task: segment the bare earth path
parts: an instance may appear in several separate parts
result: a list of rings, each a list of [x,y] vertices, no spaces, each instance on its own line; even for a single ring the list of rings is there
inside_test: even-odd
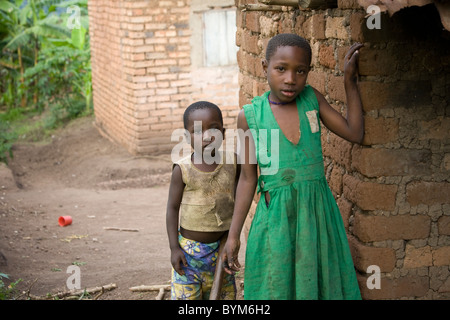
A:
[[[169,284],[171,268],[165,221],[165,214],[171,170],[170,154],[141,157],[135,157],[99,134],[94,126],[92,118],[83,118],[73,122],[58,132],[47,143],[33,144],[19,144],[14,147],[14,157],[7,167],[0,164],[0,273],[9,274],[11,282],[22,279],[17,288],[36,296],[42,296],[68,290],[66,282],[72,274],[67,272],[69,266],[77,265],[80,272],[81,289],[116,284],[118,288],[104,293],[100,298],[105,300],[154,299],[159,292],[136,293],[129,290],[132,286]],[[67,215],[72,216],[73,223],[65,227],[58,226],[58,217]],[[245,248],[243,243],[240,255],[243,263]],[[111,227],[136,231],[106,230]],[[237,285],[241,288],[242,276],[237,278]],[[171,298],[166,291],[165,299]],[[243,298],[240,290],[238,297]]]
[[[83,118],[72,123],[52,137],[51,141],[45,144],[15,145],[13,160],[7,166],[0,165],[0,272],[10,275],[11,280],[23,279],[19,286],[20,290],[28,290],[33,282],[30,293],[39,296],[67,290],[66,281],[71,274],[66,272],[69,266],[76,265],[80,268],[81,288],[89,288],[115,283],[117,288],[102,295],[100,299],[153,299],[158,292],[136,293],[130,292],[129,287],[141,285],[167,284],[170,279],[169,252],[165,227],[165,211],[171,167],[170,154],[151,157],[134,157],[99,134],[92,124],[93,118]],[[58,216],[69,215],[73,217],[72,225],[64,227],[58,226]],[[106,230],[105,227],[136,229],[137,231]]]

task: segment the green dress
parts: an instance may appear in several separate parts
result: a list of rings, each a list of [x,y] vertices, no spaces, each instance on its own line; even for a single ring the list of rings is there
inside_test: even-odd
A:
[[[272,112],[268,99],[269,92],[253,99],[251,104],[243,106],[246,119],[255,141],[257,159],[261,172],[258,182],[258,190],[261,194],[249,233],[246,253],[244,286],[245,298],[250,300],[263,299],[271,300],[276,299],[361,299],[360,292],[344,226],[338,207],[325,178],[320,133],[319,110],[318,101],[312,88],[308,84],[300,95],[296,98],[301,134],[298,144],[293,144],[283,134]],[[266,204],[264,192],[269,192],[270,202]]]

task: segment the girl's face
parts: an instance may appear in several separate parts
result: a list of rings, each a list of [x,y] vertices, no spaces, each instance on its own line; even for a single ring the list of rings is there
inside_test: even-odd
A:
[[[310,69],[309,64],[309,57],[305,50],[299,47],[293,46],[283,46],[278,48],[268,62],[264,59],[263,64],[263,68],[267,78],[271,91],[270,96],[270,100],[281,103],[287,103],[293,101],[299,93],[301,93],[306,84],[307,76]]]

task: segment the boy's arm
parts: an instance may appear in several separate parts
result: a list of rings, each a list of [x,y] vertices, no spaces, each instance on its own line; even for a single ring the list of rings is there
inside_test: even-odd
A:
[[[347,106],[347,118],[345,119],[341,114],[331,107],[321,93],[314,89],[319,103],[320,116],[326,127],[336,134],[345,139],[352,142],[361,143],[364,135],[364,121],[361,100],[357,84],[358,70],[357,64],[359,55],[359,50],[363,45],[356,42],[349,50],[345,57],[344,76],[344,85],[346,94]]]
[[[238,255],[240,244],[240,235],[247,215],[254,197],[254,194],[257,182],[257,167],[256,163],[251,163],[250,159],[255,159],[256,157],[251,157],[252,151],[254,154],[254,143],[251,134],[247,140],[244,135],[239,135],[239,139],[245,139],[245,141],[240,140],[241,149],[239,153],[240,157],[240,174],[236,190],[236,195],[234,211],[227,241],[224,248],[222,257],[225,264],[224,268],[226,272],[231,274],[235,271],[239,270],[240,265],[238,259]],[[249,129],[243,109],[241,110],[238,116],[238,120],[237,127],[245,132]]]
[[[181,267],[180,262],[186,265],[187,263],[184,255],[178,243],[178,232],[179,210],[182,198],[184,188],[184,184],[182,178],[181,168],[176,164],[173,169],[170,183],[169,192],[166,215],[166,225],[170,248],[171,250],[171,261],[172,265],[177,272],[182,275],[184,273]]]

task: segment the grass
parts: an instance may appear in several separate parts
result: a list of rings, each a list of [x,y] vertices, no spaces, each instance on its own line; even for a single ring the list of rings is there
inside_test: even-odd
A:
[[[6,112],[0,112],[0,122],[6,124],[8,132],[12,137],[13,143],[18,141],[25,142],[34,142],[41,141],[50,135],[51,131],[45,124],[45,116],[35,111],[28,111],[25,109],[13,108]]]
[[[3,110],[0,106],[0,162],[7,163],[9,158],[12,157],[12,147],[14,143],[29,143],[27,142],[47,144],[51,140],[51,136],[60,128],[66,125],[73,119],[85,116],[91,115],[92,113],[78,111],[83,110],[84,106],[78,103],[74,103],[72,109],[66,107],[68,105],[54,105],[46,109],[42,112],[33,108],[11,108],[8,110]]]

